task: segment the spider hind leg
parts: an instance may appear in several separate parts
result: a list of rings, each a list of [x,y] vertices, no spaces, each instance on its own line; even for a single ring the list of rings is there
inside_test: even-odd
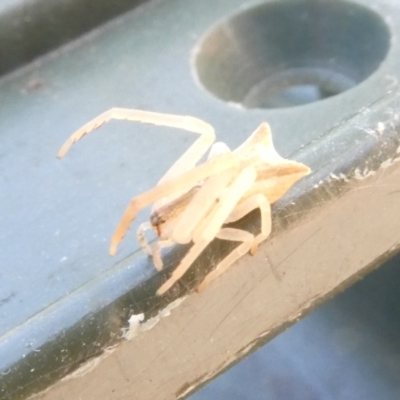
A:
[[[209,284],[224,272],[236,261],[248,252],[253,255],[256,251],[259,244],[268,237],[271,231],[271,214],[270,205],[266,197],[260,194],[250,197],[240,204],[236,206],[228,218],[226,222],[235,222],[255,209],[259,208],[261,213],[261,231],[256,237],[248,232],[242,230],[231,228],[222,228],[216,237],[220,239],[234,241],[240,241],[243,242],[230,253],[218,264],[214,270],[210,272],[198,287],[197,290],[199,292],[203,291]]]

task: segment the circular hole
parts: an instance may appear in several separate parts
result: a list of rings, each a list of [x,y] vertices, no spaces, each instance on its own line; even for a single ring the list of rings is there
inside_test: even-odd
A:
[[[286,0],[265,3],[243,11],[218,24],[201,40],[195,55],[195,67],[200,81],[206,89],[219,98],[228,102],[238,103],[248,108],[271,108],[290,107],[310,103],[337,95],[355,86],[364,80],[376,70],[388,52],[390,40],[389,30],[379,15],[367,8],[356,4],[339,0]]]

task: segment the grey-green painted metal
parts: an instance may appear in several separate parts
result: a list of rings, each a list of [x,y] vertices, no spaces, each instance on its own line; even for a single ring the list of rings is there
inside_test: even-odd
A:
[[[58,47],[79,36],[112,18],[137,6],[146,0],[125,0],[107,1],[85,0],[81,1],[67,0],[3,0],[0,5],[0,74],[4,74],[13,70],[45,53]]]
[[[346,194],[350,189],[349,180],[379,168],[399,156],[400,147],[398,114],[400,95],[398,88],[400,48],[395,39],[399,34],[400,5],[394,2],[359,0],[355,8],[368,7],[369,22],[380,28],[380,43],[388,48],[365,50],[376,62],[359,84],[339,95],[297,107],[245,109],[235,97],[230,104],[205,89],[195,69],[204,39],[222,23],[231,28],[228,18],[261,3],[253,1],[217,1],[173,0],[149,2],[20,69],[6,75],[0,80],[0,213],[1,273],[0,302],[2,313],[0,321],[0,395],[5,399],[22,399],[53,384],[91,357],[101,354],[105,348],[117,343],[130,315],[145,312],[148,319],[171,301],[194,287],[200,276],[228,251],[225,244],[214,243],[186,279],[163,298],[155,297],[155,291],[186,249],[176,249],[169,254],[163,274],[156,274],[150,260],[141,253],[134,234],[136,226],[148,217],[145,211],[138,217],[115,258],[108,256],[109,239],[130,198],[153,186],[166,170],[194,139],[190,134],[125,122],[113,122],[76,144],[63,161],[56,160],[56,154],[63,141],[76,129],[96,115],[114,106],[196,116],[210,122],[216,129],[218,139],[235,148],[264,120],[271,124],[277,149],[283,156],[292,157],[311,166],[313,175],[302,181],[274,210],[274,235],[293,228],[320,207]],[[257,213],[242,222],[250,229],[257,229]],[[304,7],[325,7],[324,1],[300,1]],[[391,247],[384,256],[389,257],[396,249]],[[362,42],[362,28],[356,31]],[[296,79],[300,87],[305,83]]]

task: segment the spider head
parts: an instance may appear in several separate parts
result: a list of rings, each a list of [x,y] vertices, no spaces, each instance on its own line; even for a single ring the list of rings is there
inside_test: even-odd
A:
[[[150,218],[150,222],[156,234],[163,240],[169,239],[172,235],[176,222],[200,187],[200,185],[196,185],[185,193],[172,196],[173,197],[164,198],[154,204]]]
[[[166,213],[165,215],[163,208],[158,210],[153,210],[153,211],[150,217],[150,222],[155,232],[160,239],[164,240],[169,238],[173,228],[174,223],[173,225],[174,219],[169,218],[168,220]]]

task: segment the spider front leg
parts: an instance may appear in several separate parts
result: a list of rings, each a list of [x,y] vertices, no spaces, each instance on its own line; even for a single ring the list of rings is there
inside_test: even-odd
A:
[[[152,257],[153,263],[156,269],[159,271],[163,268],[163,262],[161,256],[161,249],[173,246],[176,243],[171,239],[162,240],[158,240],[151,246],[147,241],[145,234],[145,230],[154,230],[150,222],[145,222],[140,225],[137,231],[137,236],[138,242],[144,252]]]
[[[150,222],[147,222],[140,224],[137,230],[137,238],[138,242],[142,249],[146,254],[151,255],[153,254],[153,251],[151,247],[147,241],[145,234],[145,231],[150,230],[152,230],[152,226]]]
[[[172,239],[168,239],[164,240],[159,240],[153,245],[152,250],[152,255],[153,263],[156,269],[159,271],[163,268],[163,263],[161,255],[161,251],[162,249],[170,247],[176,244]]]

